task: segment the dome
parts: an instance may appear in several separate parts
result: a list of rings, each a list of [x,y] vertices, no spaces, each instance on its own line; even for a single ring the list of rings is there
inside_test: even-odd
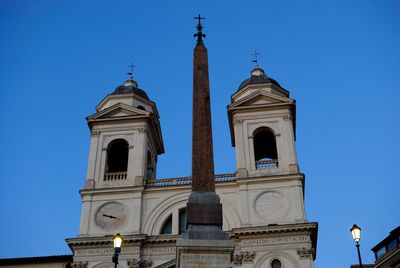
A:
[[[125,94],[132,93],[133,93],[148,100],[149,100],[148,96],[145,91],[139,88],[137,82],[132,79],[128,79],[124,84],[117,87],[111,95]]]
[[[251,71],[251,77],[243,81],[239,86],[238,90],[244,87],[249,84],[267,83],[271,83],[276,85],[277,86],[281,87],[277,81],[271,78],[266,75],[265,74],[264,70],[262,69],[257,65],[256,64],[256,68]]]

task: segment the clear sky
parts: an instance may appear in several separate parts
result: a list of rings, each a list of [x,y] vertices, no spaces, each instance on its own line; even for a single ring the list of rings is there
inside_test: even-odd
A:
[[[159,157],[158,178],[188,176],[191,168],[192,52],[194,45],[195,15],[200,14],[207,18],[204,22],[209,59],[216,174],[235,172],[235,152],[231,146],[226,107],[241,81],[247,78],[253,66],[251,54],[257,49],[261,67],[291,93],[291,97],[297,100],[297,152],[301,171],[306,174],[305,201],[308,221],[319,221],[319,229],[316,267],[346,267],[357,262],[356,249],[348,229],[355,223],[362,227],[361,249],[364,262],[369,263],[374,260],[371,248],[400,224],[399,201],[399,178],[400,26],[400,4],[399,0],[270,1],[107,1],[1,0],[0,5],[0,113],[1,119],[0,258],[65,254],[71,254],[64,239],[77,236],[80,216],[80,198],[78,190],[83,186],[86,174],[90,136],[84,117],[95,113],[95,105],[127,79],[126,73],[131,62],[137,65],[133,75],[139,84],[158,105],[166,152]]]

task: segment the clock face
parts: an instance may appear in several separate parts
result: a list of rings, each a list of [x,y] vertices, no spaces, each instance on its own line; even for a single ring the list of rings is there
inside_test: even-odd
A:
[[[114,231],[122,227],[125,223],[127,218],[127,213],[128,211],[125,205],[115,202],[110,202],[112,203],[107,203],[101,206],[98,210],[95,216],[95,222],[98,227],[104,230],[109,231]]]

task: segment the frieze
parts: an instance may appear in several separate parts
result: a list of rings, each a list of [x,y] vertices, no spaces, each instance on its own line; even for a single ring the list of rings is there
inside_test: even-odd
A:
[[[74,251],[75,256],[99,256],[110,255],[110,256],[114,254],[114,249],[112,248],[91,248],[87,249],[78,249]],[[125,254],[130,254],[139,253],[139,248],[137,247],[122,247],[121,250],[122,252],[120,253]]]
[[[289,243],[304,242],[309,242],[309,237],[307,236],[292,236],[288,237],[281,237],[265,238],[261,239],[245,240],[242,241],[242,245],[245,246],[251,246],[268,245],[285,244]]]

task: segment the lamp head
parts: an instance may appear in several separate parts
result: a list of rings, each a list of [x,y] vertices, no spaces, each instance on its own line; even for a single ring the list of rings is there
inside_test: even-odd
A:
[[[118,233],[114,236],[113,235],[113,240],[114,248],[116,249],[120,249],[123,241],[123,237]]]
[[[354,224],[352,228],[350,230],[351,233],[355,242],[358,244],[359,240],[360,240],[361,232],[361,228],[355,224]]]

